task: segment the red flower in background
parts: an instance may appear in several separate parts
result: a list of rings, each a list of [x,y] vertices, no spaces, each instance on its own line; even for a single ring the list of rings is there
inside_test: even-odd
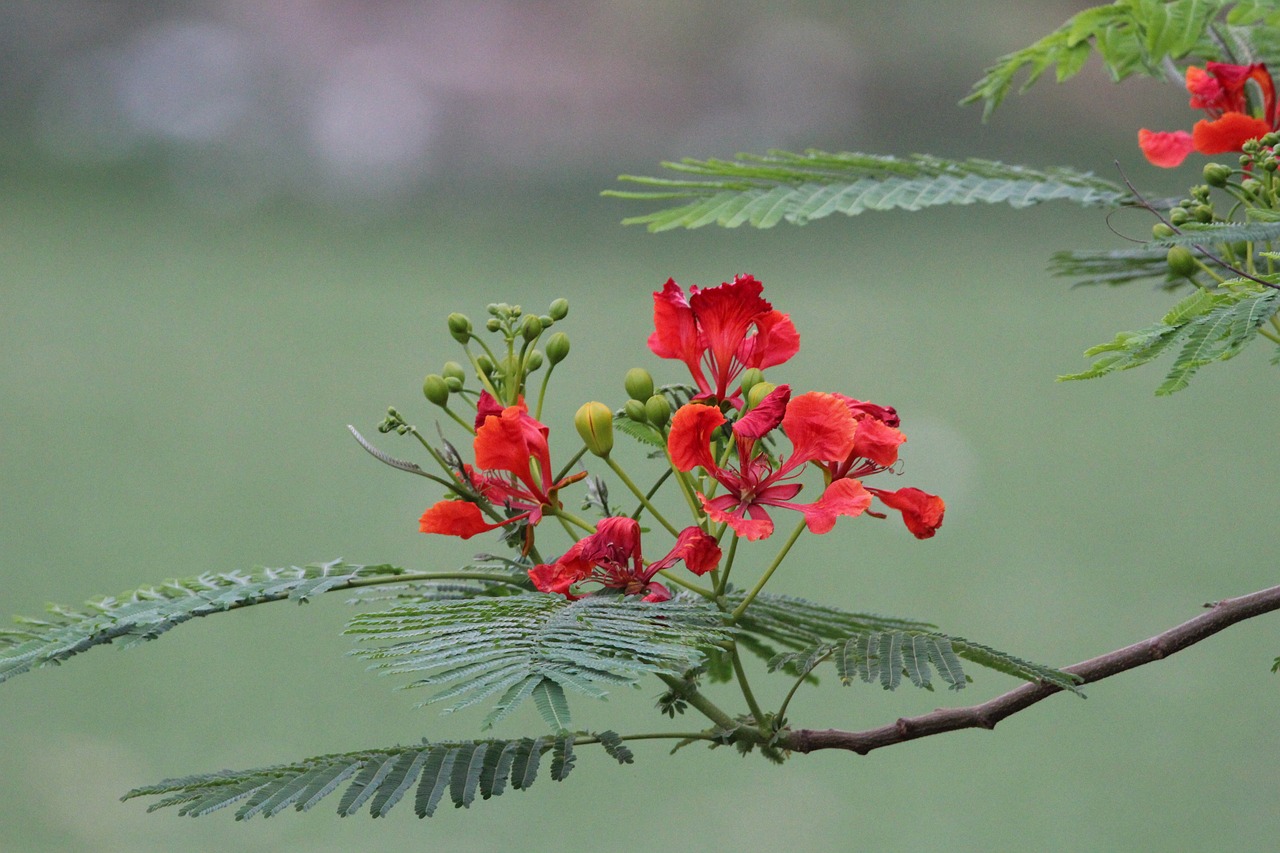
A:
[[[644,594],[644,601],[659,602],[671,599],[669,588],[651,579],[659,572],[682,560],[690,571],[701,575],[715,568],[722,554],[714,539],[695,526],[687,528],[680,533],[674,548],[664,557],[645,566],[642,555],[640,526],[634,519],[627,517],[609,517],[598,522],[594,533],[583,538],[552,564],[537,565],[529,571],[530,578],[539,591],[562,594],[571,600],[581,598],[571,590],[578,584],[596,583],[605,589],[616,589],[627,595]]]
[[[1192,131],[1156,132],[1145,129],[1139,130],[1139,145],[1150,162],[1159,167],[1177,167],[1193,150],[1206,155],[1239,151],[1246,141],[1258,138],[1280,126],[1274,81],[1264,64],[1258,63],[1245,66],[1209,62],[1204,69],[1192,66],[1186,70],[1186,87],[1191,94],[1190,107],[1205,111],[1210,118],[1196,123]],[[1257,103],[1250,109],[1250,83],[1254,89]]]
[[[860,479],[889,469],[897,462],[899,446],[907,439],[897,428],[900,420],[893,407],[884,407],[835,394],[845,405],[856,422],[856,430],[851,448],[846,456],[815,460],[827,473],[830,479],[851,478]],[[887,506],[901,512],[906,526],[918,539],[931,538],[942,523],[946,505],[941,498],[911,487],[889,491],[866,486],[869,492]],[[873,516],[884,517],[878,513],[869,512]]]
[[[739,535],[753,541],[771,536],[774,525],[766,507],[783,507],[803,512],[809,531],[820,534],[830,531],[839,515],[858,516],[870,505],[870,494],[855,480],[841,478],[831,483],[817,500],[809,505],[791,502],[803,487],[794,481],[808,461],[846,457],[853,445],[858,428],[848,408],[836,395],[810,392],[791,400],[789,385],[776,388],[754,409],[732,426],[738,464],[734,467],[720,467],[710,449],[713,435],[727,420],[718,408],[694,403],[682,407],[673,417],[668,444],[674,466],[685,472],[700,466],[725,488],[725,493],[709,499],[700,493],[698,497],[711,520],[729,525]],[[791,454],[775,463],[765,453],[756,453],[756,441],[779,425],[794,447]]]
[[[737,275],[732,282],[704,289],[691,285],[688,298],[674,279],[668,279],[662,291],[653,293],[655,330],[648,339],[649,349],[660,357],[679,359],[687,365],[700,391],[696,399],[730,400],[739,394],[729,387],[746,368],[764,369],[785,362],[799,350],[799,335],[788,316],[776,310],[761,296],[763,285],[751,275]]]
[[[514,406],[501,407],[488,392],[483,392],[478,403],[477,422],[478,426],[473,444],[477,470],[468,465],[463,468],[468,487],[494,505],[517,513],[498,523],[486,523],[477,505],[467,500],[443,500],[430,507],[420,518],[420,532],[459,536],[463,539],[524,520],[532,527],[541,520],[544,506],[557,506],[556,491],[586,475],[580,473],[554,483],[547,440],[548,428],[527,414],[527,407],[521,402]]]

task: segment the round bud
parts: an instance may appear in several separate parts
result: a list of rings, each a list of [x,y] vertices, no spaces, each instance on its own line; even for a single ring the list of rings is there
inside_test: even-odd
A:
[[[1202,174],[1204,182],[1210,186],[1220,188],[1225,186],[1232,173],[1232,169],[1228,165],[1217,163],[1209,163],[1204,166]]]
[[[527,342],[531,342],[537,339],[541,334],[543,329],[543,325],[539,317],[534,315],[529,315],[524,318],[521,330],[522,337]]]
[[[574,418],[575,427],[590,452],[599,457],[607,457],[613,448],[613,416],[611,411],[605,404],[593,401],[585,404],[579,408]]]
[[[570,348],[570,342],[568,336],[562,332],[556,332],[548,338],[545,349],[547,359],[554,365],[562,361],[568,356]]]
[[[544,361],[544,357],[541,351],[535,349],[529,352],[525,361],[525,369],[527,373],[535,371],[543,365]]]
[[[747,395],[747,408],[754,408],[759,405],[764,398],[776,388],[775,384],[768,382],[760,382],[753,385]]]
[[[453,361],[447,361],[443,366],[441,373],[446,379],[453,377],[458,379],[461,382],[465,382],[466,377],[466,373],[461,364]]]
[[[1255,178],[1248,178],[1242,182],[1242,187],[1244,191],[1252,195],[1256,196],[1260,194],[1264,187],[1262,182]]]
[[[1167,254],[1167,261],[1170,272],[1175,276],[1191,278],[1199,268],[1194,253],[1184,246],[1175,246],[1170,248]]]
[[[628,370],[624,378],[624,388],[631,399],[643,402],[653,395],[654,391],[653,379],[651,375],[646,369],[637,367]]]
[[[448,328],[452,337],[457,341],[464,344],[468,342],[471,336],[472,325],[468,317],[460,313],[455,312],[448,315],[447,322]]]
[[[437,374],[431,374],[425,377],[423,385],[423,393],[427,400],[438,406],[446,406],[450,391],[445,378]]]
[[[490,332],[498,332],[501,328],[501,322],[496,318],[490,318],[486,323],[486,329]]]
[[[627,417],[632,420],[641,423],[647,422],[646,408],[645,404],[636,399],[632,399],[627,401],[624,407],[624,411]]]
[[[476,358],[477,365],[481,373],[486,376],[490,376],[493,372],[495,367],[491,359],[486,355],[482,354]]]
[[[764,380],[763,372],[758,368],[750,368],[743,372],[741,382],[741,386],[743,393],[749,393],[750,389]]]
[[[1196,206],[1192,212],[1193,216],[1198,222],[1205,223],[1213,222],[1214,216],[1214,211],[1211,205],[1205,204],[1201,204]]]
[[[567,315],[569,310],[569,304],[567,299],[562,298],[558,298],[552,301],[548,309],[548,313],[551,318],[556,321],[564,319]]]
[[[671,415],[671,406],[666,397],[660,394],[655,394],[648,399],[645,404],[645,410],[648,421],[661,430],[669,422]]]
[[[1172,227],[1162,222],[1152,225],[1152,234],[1155,239],[1165,239],[1174,236],[1176,233]]]
[[[1179,207],[1172,210],[1169,215],[1169,222],[1174,226],[1180,226],[1186,223],[1190,219],[1190,215],[1186,209]],[[1163,236],[1170,236],[1157,234],[1157,239]],[[1155,232],[1155,227],[1160,227],[1156,225],[1153,229],[1153,235]]]
[[[454,376],[445,376],[444,381],[446,386],[450,392],[459,392],[463,389],[464,385],[462,380]]]
[[[541,315],[539,318],[541,322],[544,329],[554,324],[554,318],[550,317],[550,315]]]

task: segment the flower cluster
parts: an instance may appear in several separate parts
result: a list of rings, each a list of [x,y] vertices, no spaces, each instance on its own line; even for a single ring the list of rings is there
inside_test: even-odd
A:
[[[477,395],[474,422],[474,466],[455,459],[449,467],[453,497],[434,504],[420,517],[421,532],[463,537],[514,525],[523,530],[523,552],[535,561],[528,575],[536,589],[576,599],[588,594],[623,594],[658,603],[672,597],[671,589],[657,577],[710,595],[722,592],[730,565],[722,565],[724,536],[749,541],[767,540],[774,532],[774,511],[796,510],[805,529],[817,535],[831,531],[840,517],[886,516],[873,505],[896,511],[916,538],[931,538],[942,524],[945,506],[941,498],[913,487],[893,490],[864,485],[865,478],[899,469],[899,448],[905,441],[896,409],[823,390],[794,394],[790,385],[766,382],[763,371],[784,364],[799,351],[800,337],[790,318],[762,298],[763,285],[750,275],[741,275],[716,287],[683,289],[672,279],[653,295],[654,329],[647,342],[653,354],[685,363],[693,385],[671,385],[655,394],[651,375],[640,367],[629,372],[624,384],[632,398],[617,414],[598,401],[582,406],[574,423],[587,451],[606,461],[639,502],[634,512],[624,516],[597,498],[606,516],[593,524],[567,511],[557,496],[561,489],[586,476],[586,471],[557,478],[551,465],[547,426],[530,414],[521,394],[523,374],[513,379],[491,370],[488,385],[505,388],[506,405],[487,389]],[[693,514],[692,524],[679,528],[651,501],[658,488],[640,489],[611,456],[616,419],[623,419],[664,449],[669,469],[656,483],[674,480]],[[534,547],[533,529],[548,517],[555,517],[576,540],[559,557],[545,562]],[[666,556],[645,560],[640,519],[646,512],[676,539]],[[715,590],[701,589],[671,573],[679,562],[697,577],[711,573]],[[450,329],[464,345],[472,338],[469,321],[454,314]],[[507,323],[509,348],[518,333],[530,339],[527,321]],[[801,500],[803,490],[813,489],[813,499]]]
[[[1204,69],[1194,66],[1188,67],[1185,80],[1192,108],[1205,111],[1209,118],[1198,121],[1191,131],[1156,132],[1145,129],[1139,130],[1139,145],[1150,162],[1157,166],[1169,168],[1179,166],[1192,151],[1204,154],[1218,154],[1240,151],[1245,143],[1280,128],[1275,82],[1264,64],[1237,65],[1208,62]]]

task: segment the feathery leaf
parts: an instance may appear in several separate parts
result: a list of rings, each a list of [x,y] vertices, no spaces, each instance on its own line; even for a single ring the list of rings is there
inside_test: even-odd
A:
[[[652,232],[681,227],[693,229],[714,223],[728,228],[746,224],[765,229],[783,221],[798,225],[836,213],[852,216],[870,210],[917,210],[932,206],[1002,203],[1018,208],[1053,200],[1064,200],[1087,206],[1112,206],[1128,195],[1121,186],[1073,169],[1034,169],[975,159],[954,161],[921,154],[906,158],[809,150],[801,154],[775,150],[763,155],[739,153],[734,160],[686,160],[662,163],[665,168],[699,176],[685,181],[622,174],[618,180],[663,188],[659,191],[607,190],[603,195],[633,200],[685,200],[680,205],[624,220],[624,224],[645,224]]]

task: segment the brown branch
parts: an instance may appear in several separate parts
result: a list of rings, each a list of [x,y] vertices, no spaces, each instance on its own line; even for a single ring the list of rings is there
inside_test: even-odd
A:
[[[793,751],[806,753],[821,749],[845,749],[864,755],[875,749],[919,738],[967,728],[993,729],[999,721],[1063,690],[1055,685],[1026,684],[982,704],[962,708],[942,709],[921,716],[898,719],[895,723],[862,732],[800,729],[782,733],[776,745]],[[1167,631],[1129,646],[1068,667],[1063,670],[1076,675],[1086,684],[1162,659],[1213,635],[1238,622],[1280,609],[1280,585],[1268,589],[1206,605],[1208,611]]]

